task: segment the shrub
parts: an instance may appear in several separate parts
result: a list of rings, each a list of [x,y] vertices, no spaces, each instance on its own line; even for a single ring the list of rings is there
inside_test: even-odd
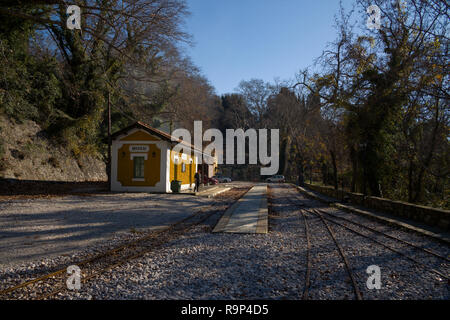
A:
[[[60,163],[58,159],[54,157],[50,157],[48,160],[48,163],[54,167],[55,168],[56,168],[60,167]]]

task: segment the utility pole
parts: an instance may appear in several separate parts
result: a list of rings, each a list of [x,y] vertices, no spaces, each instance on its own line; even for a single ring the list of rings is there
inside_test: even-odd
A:
[[[111,109],[110,94],[110,90],[108,90],[108,161],[107,165],[108,185],[108,190],[111,191],[111,158],[112,160],[111,151],[111,146],[112,142],[111,135]]]

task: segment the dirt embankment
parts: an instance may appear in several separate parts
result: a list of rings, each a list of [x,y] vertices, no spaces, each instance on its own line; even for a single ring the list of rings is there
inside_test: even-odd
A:
[[[26,121],[22,123],[17,123],[0,114],[0,179],[36,180],[43,181],[60,181],[77,182],[94,181],[98,182],[107,180],[105,164],[100,155],[90,155],[82,156],[78,159],[72,156],[70,152],[62,146],[57,146],[51,143],[48,136],[44,133],[39,125],[32,121]]]

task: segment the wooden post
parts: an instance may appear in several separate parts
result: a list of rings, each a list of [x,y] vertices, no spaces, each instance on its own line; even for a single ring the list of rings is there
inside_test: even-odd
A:
[[[108,190],[111,191],[111,170],[112,172],[111,163],[112,158],[111,151],[112,140],[111,137],[111,112],[110,95],[110,91],[108,91],[108,161],[107,165],[108,185]]]

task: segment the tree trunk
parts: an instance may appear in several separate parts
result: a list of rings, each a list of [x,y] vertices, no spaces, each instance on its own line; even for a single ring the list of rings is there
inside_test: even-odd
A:
[[[422,201],[423,193],[423,179],[425,171],[425,168],[422,168],[420,171],[416,184],[415,183],[414,197],[413,197],[411,202],[413,203],[417,203],[421,201]]]
[[[298,171],[298,182],[300,186],[304,186],[304,170],[303,166],[302,161],[298,161],[297,169]]]
[[[368,185],[372,196],[379,197],[381,197],[380,186],[380,185],[377,179],[376,180],[376,175],[371,172],[367,178]]]
[[[440,125],[439,120],[439,116],[438,101],[437,99],[436,103],[435,124],[433,128],[433,131],[429,150],[425,160],[420,167],[420,171],[417,179],[417,183],[415,185],[415,194],[412,202],[415,203],[422,201],[423,195],[423,181],[425,174],[429,167],[434,153],[438,131]]]
[[[358,163],[357,159],[356,152],[353,147],[352,149],[351,147],[351,152],[352,168],[352,173],[351,192],[353,192],[353,193],[357,191],[356,188],[358,172]]]
[[[323,162],[322,167],[322,181],[323,185],[327,185],[328,183],[328,167],[325,162]]]
[[[338,174],[337,169],[336,156],[334,152],[330,151],[331,159],[332,157],[333,175],[333,182],[335,190],[338,190]]]
[[[408,202],[413,202],[414,197],[413,192],[414,192],[413,187],[413,173],[414,169],[413,166],[413,161],[411,160],[409,161],[408,176]]]
[[[287,176],[287,170],[289,166],[289,162],[290,152],[289,154],[290,149],[290,145],[291,145],[289,136],[287,136],[284,140],[283,138],[282,149],[283,147],[282,152],[283,157],[282,158],[283,162],[282,163],[282,167],[280,171],[280,174]]]

